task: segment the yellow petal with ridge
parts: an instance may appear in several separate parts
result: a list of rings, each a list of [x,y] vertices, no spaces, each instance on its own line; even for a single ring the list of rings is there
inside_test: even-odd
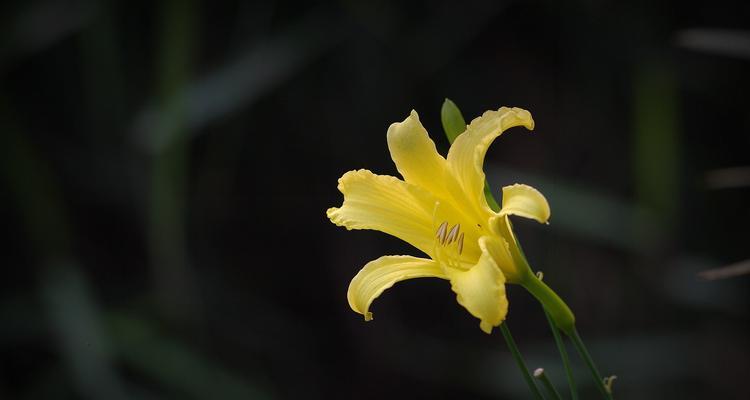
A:
[[[492,142],[504,131],[514,126],[523,126],[530,130],[534,129],[534,122],[529,112],[523,109],[502,107],[496,111],[487,111],[481,116],[472,120],[465,132],[458,136],[449,151],[447,159],[449,169],[460,186],[466,201],[480,213],[486,215],[493,212],[488,205],[484,194],[485,176],[483,165],[486,153]],[[457,195],[454,188],[454,196]]]
[[[446,197],[445,182],[446,160],[437,151],[435,144],[419,120],[419,115],[413,109],[410,114],[404,121],[392,124],[389,128],[387,134],[388,147],[392,158],[399,172],[407,182],[421,187],[440,197]]]
[[[482,253],[477,263],[471,269],[464,271],[456,269],[445,269],[451,284],[452,289],[457,295],[457,301],[473,315],[480,320],[480,329],[489,335],[494,327],[499,326],[506,317],[508,306],[505,289],[505,277],[497,262],[506,263],[508,256],[502,239],[495,237],[485,236],[479,239],[479,243]]]
[[[386,290],[398,282],[409,279],[427,277],[446,278],[442,269],[438,263],[432,260],[408,256],[383,256],[366,264],[352,280],[349,286],[347,296],[350,307],[356,312],[364,315],[366,321],[372,320],[372,314],[369,310],[370,304]]]
[[[327,210],[327,216],[335,224],[350,229],[368,229],[380,231],[404,240],[430,256],[434,248],[433,222],[436,199],[429,192],[391,176],[374,174],[367,169],[346,172],[339,180],[338,188],[344,196],[343,205],[339,208],[331,208]]]
[[[523,217],[533,219],[541,223],[547,223],[551,213],[549,205],[545,197],[537,190],[530,186],[523,184],[516,184],[503,187],[502,192],[502,208],[499,213],[501,215],[514,215]]]

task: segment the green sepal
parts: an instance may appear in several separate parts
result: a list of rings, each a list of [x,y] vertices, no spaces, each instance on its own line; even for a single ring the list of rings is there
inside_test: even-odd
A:
[[[447,98],[446,97],[441,108],[441,120],[443,128],[450,144],[452,145],[457,136],[458,136],[465,131],[467,126],[464,118],[460,110],[453,101]]]

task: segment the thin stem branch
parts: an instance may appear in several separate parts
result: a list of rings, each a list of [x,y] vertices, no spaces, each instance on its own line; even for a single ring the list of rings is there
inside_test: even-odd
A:
[[[584,360],[590,371],[597,387],[605,399],[609,400],[613,400],[612,394],[610,392],[605,386],[603,381],[603,377],[599,372],[592,358],[589,353],[576,329],[573,329],[572,333],[569,336],[573,342],[580,356]]]
[[[556,389],[547,376],[543,368],[538,368],[534,373],[535,378],[542,382],[542,384],[550,397],[554,400],[562,400],[560,393]]]
[[[564,367],[570,390],[571,400],[578,400],[578,395],[577,386],[573,374],[565,344],[554,322],[548,312],[544,310],[545,315],[547,319],[554,337],[555,342],[559,350],[562,361]]]
[[[504,322],[500,325],[500,329],[508,347],[520,370],[532,393],[537,400],[545,400],[535,383],[529,372],[525,362],[511,334],[506,322]]]

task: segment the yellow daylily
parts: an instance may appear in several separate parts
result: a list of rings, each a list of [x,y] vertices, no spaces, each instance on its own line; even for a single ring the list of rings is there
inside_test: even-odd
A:
[[[348,301],[353,310],[371,321],[370,304],[384,291],[400,281],[413,278],[432,277],[448,280],[457,296],[457,301],[479,320],[481,329],[488,334],[506,318],[508,306],[505,290],[505,282],[524,285],[546,306],[559,325],[572,324],[572,314],[556,295],[533,276],[514,237],[508,216],[513,215],[530,218],[546,224],[550,216],[550,208],[544,196],[534,188],[520,183],[502,188],[502,207],[497,213],[489,207],[484,193],[485,175],[482,168],[486,152],[495,138],[510,127],[521,126],[533,131],[534,122],[529,112],[523,109],[503,107],[495,111],[488,111],[471,122],[451,146],[447,158],[441,157],[414,110],[403,122],[391,124],[386,135],[391,156],[403,180],[391,176],[377,175],[367,170],[349,171],[340,178],[338,188],[345,195],[342,207],[327,209],[327,216],[334,224],[351,229],[373,229],[395,236],[411,244],[429,257],[385,256],[367,263],[351,282],[348,291]]]

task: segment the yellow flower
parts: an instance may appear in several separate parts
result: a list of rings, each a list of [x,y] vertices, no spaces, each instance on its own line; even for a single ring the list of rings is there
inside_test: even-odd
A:
[[[420,277],[434,277],[449,280],[458,302],[480,321],[480,328],[488,334],[506,318],[508,306],[505,290],[505,282],[536,286],[541,283],[533,276],[515,240],[508,216],[513,215],[530,218],[546,224],[550,215],[548,203],[542,194],[530,186],[519,184],[503,187],[502,210],[495,212],[489,207],[484,193],[485,177],[483,170],[484,156],[494,139],[510,127],[523,126],[530,130],[534,129],[534,122],[529,112],[523,109],[503,107],[496,111],[488,111],[471,122],[450,148],[447,159],[439,154],[414,110],[402,123],[394,123],[388,128],[387,139],[392,159],[403,178],[375,174],[367,170],[349,171],[340,178],[338,188],[345,195],[342,207],[327,209],[327,216],[334,224],[351,229],[373,229],[395,236],[411,244],[429,257],[385,256],[367,263],[351,282],[348,291],[348,301],[353,310],[371,320],[370,304],[384,291],[400,281]],[[534,295],[545,303],[543,297],[556,295],[537,289]]]

